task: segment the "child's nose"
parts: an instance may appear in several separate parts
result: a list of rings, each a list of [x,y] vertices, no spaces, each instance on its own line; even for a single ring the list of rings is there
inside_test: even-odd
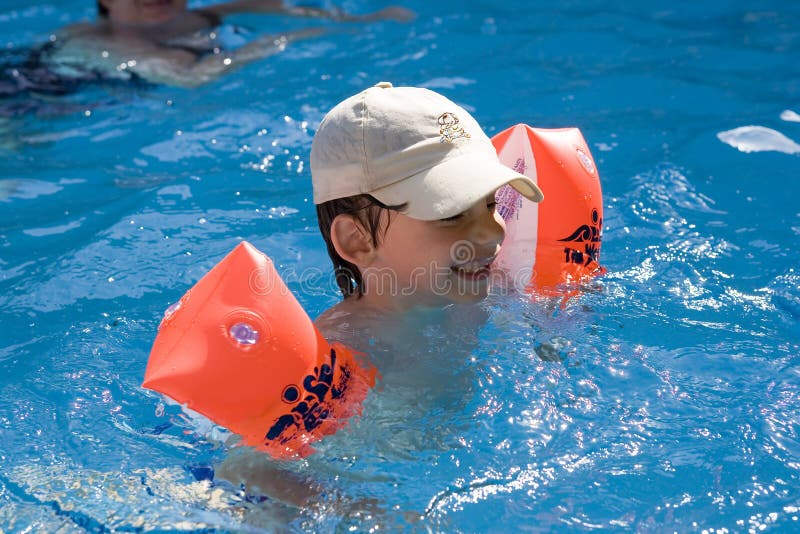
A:
[[[488,247],[494,248],[502,244],[505,234],[505,227],[502,218],[496,213],[488,212],[477,221],[474,230],[473,241],[477,244],[484,245]]]

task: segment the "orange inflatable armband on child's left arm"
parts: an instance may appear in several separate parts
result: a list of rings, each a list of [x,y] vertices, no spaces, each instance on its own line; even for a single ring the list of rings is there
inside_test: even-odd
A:
[[[152,349],[142,386],[162,393],[242,437],[242,442],[279,458],[303,457],[313,452],[311,444],[341,427],[350,416],[360,413],[362,402],[375,382],[375,371],[358,361],[357,355],[341,344],[328,344],[279,276],[270,259],[246,242],[242,242],[166,312]]]
[[[508,185],[497,191],[497,209],[506,222],[506,237],[495,263],[506,275],[517,289],[547,295],[567,296],[575,293],[575,284],[605,271],[599,263],[603,214],[602,195],[597,168],[583,137],[577,128],[541,129],[519,124],[496,135],[492,140],[502,163],[537,182],[545,196],[542,202],[534,203],[522,197]]]

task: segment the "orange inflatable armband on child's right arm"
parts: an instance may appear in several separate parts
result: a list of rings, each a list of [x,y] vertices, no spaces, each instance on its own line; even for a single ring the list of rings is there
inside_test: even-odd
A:
[[[239,435],[244,443],[279,458],[303,457],[313,452],[311,444],[341,427],[350,416],[360,413],[362,402],[375,382],[375,371],[358,361],[357,355],[341,344],[328,344],[279,276],[270,259],[246,242],[242,242],[166,312],[152,348],[143,386],[162,393]]]
[[[497,191],[497,209],[506,222],[506,237],[495,264],[503,271],[517,289],[547,295],[565,295],[574,293],[575,284],[604,271],[599,262],[603,214],[602,195],[598,172],[585,141],[577,128],[541,129],[519,124],[496,135],[492,140],[502,163],[537,182],[545,196],[542,202],[534,203],[522,197],[508,185]]]

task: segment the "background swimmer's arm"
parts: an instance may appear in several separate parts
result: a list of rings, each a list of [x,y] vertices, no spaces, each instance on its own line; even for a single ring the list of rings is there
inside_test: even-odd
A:
[[[127,67],[134,73],[151,82],[191,88],[210,82],[235,69],[252,62],[281,52],[289,42],[300,39],[320,35],[324,30],[316,28],[311,28],[274,36],[270,35],[260,37],[235,50],[220,54],[210,54],[199,59],[190,52],[151,45],[148,52],[127,54],[136,59],[135,65]]]
[[[238,0],[203,8],[203,10],[213,13],[221,17],[238,13],[271,13],[302,17],[323,18],[343,22],[365,22],[381,20],[393,20],[399,22],[407,22],[415,18],[414,12],[403,7],[393,6],[371,13],[362,15],[355,15],[349,14],[338,8],[329,10],[310,6],[286,6],[281,0]]]

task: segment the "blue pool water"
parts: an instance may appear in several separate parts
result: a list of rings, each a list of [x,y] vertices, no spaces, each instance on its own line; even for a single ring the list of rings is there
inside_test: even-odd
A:
[[[406,4],[420,14],[413,23],[352,26],[303,43],[196,90],[100,83],[60,97],[27,95],[28,110],[0,122],[0,531],[335,531],[538,532],[559,531],[731,532],[800,530],[800,158],[792,146],[800,141],[800,3],[786,1],[643,2],[413,2]],[[291,479],[316,495],[310,504],[299,506],[250,494],[211,477],[211,467],[233,452],[140,384],[161,312],[243,238],[270,255],[312,318],[338,300],[333,283],[310,286],[301,274],[329,269],[311,201],[308,155],[315,126],[332,104],[380,80],[431,87],[469,108],[490,135],[520,121],[540,127],[580,126],[601,172],[605,201],[602,262],[608,270],[596,289],[561,307],[555,303],[491,297],[485,325],[472,340],[439,339],[429,332],[431,354],[410,354],[383,371],[383,384],[368,400],[363,417],[323,443],[319,454],[292,466]],[[0,42],[8,61],[64,24],[93,16],[93,3],[74,0],[27,5],[0,0]],[[298,28],[310,22],[243,15],[234,22],[251,32]],[[351,12],[378,9],[380,1],[355,0],[342,3]]]

